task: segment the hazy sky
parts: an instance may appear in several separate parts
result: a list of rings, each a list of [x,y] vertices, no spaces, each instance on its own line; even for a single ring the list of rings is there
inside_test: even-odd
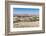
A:
[[[18,14],[39,14],[39,9],[37,8],[13,8],[13,15]]]

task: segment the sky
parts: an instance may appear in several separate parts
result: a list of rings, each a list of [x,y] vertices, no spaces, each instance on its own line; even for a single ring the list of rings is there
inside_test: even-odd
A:
[[[37,8],[13,8],[13,15],[18,14],[37,14],[38,16],[39,12],[39,9]]]

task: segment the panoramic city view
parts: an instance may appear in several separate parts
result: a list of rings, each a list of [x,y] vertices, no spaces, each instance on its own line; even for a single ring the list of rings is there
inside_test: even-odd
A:
[[[31,27],[38,27],[39,25],[39,9],[37,8],[13,8],[13,26],[14,28],[18,28]]]

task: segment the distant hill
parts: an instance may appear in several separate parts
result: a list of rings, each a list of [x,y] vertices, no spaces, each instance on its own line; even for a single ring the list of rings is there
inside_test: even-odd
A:
[[[15,14],[17,15],[13,15],[16,16],[39,16],[39,14]]]

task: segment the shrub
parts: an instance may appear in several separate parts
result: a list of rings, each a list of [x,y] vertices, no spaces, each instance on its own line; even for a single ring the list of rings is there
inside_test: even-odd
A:
[[[36,16],[31,18],[33,19],[31,20],[35,21],[39,21],[39,17]]]

